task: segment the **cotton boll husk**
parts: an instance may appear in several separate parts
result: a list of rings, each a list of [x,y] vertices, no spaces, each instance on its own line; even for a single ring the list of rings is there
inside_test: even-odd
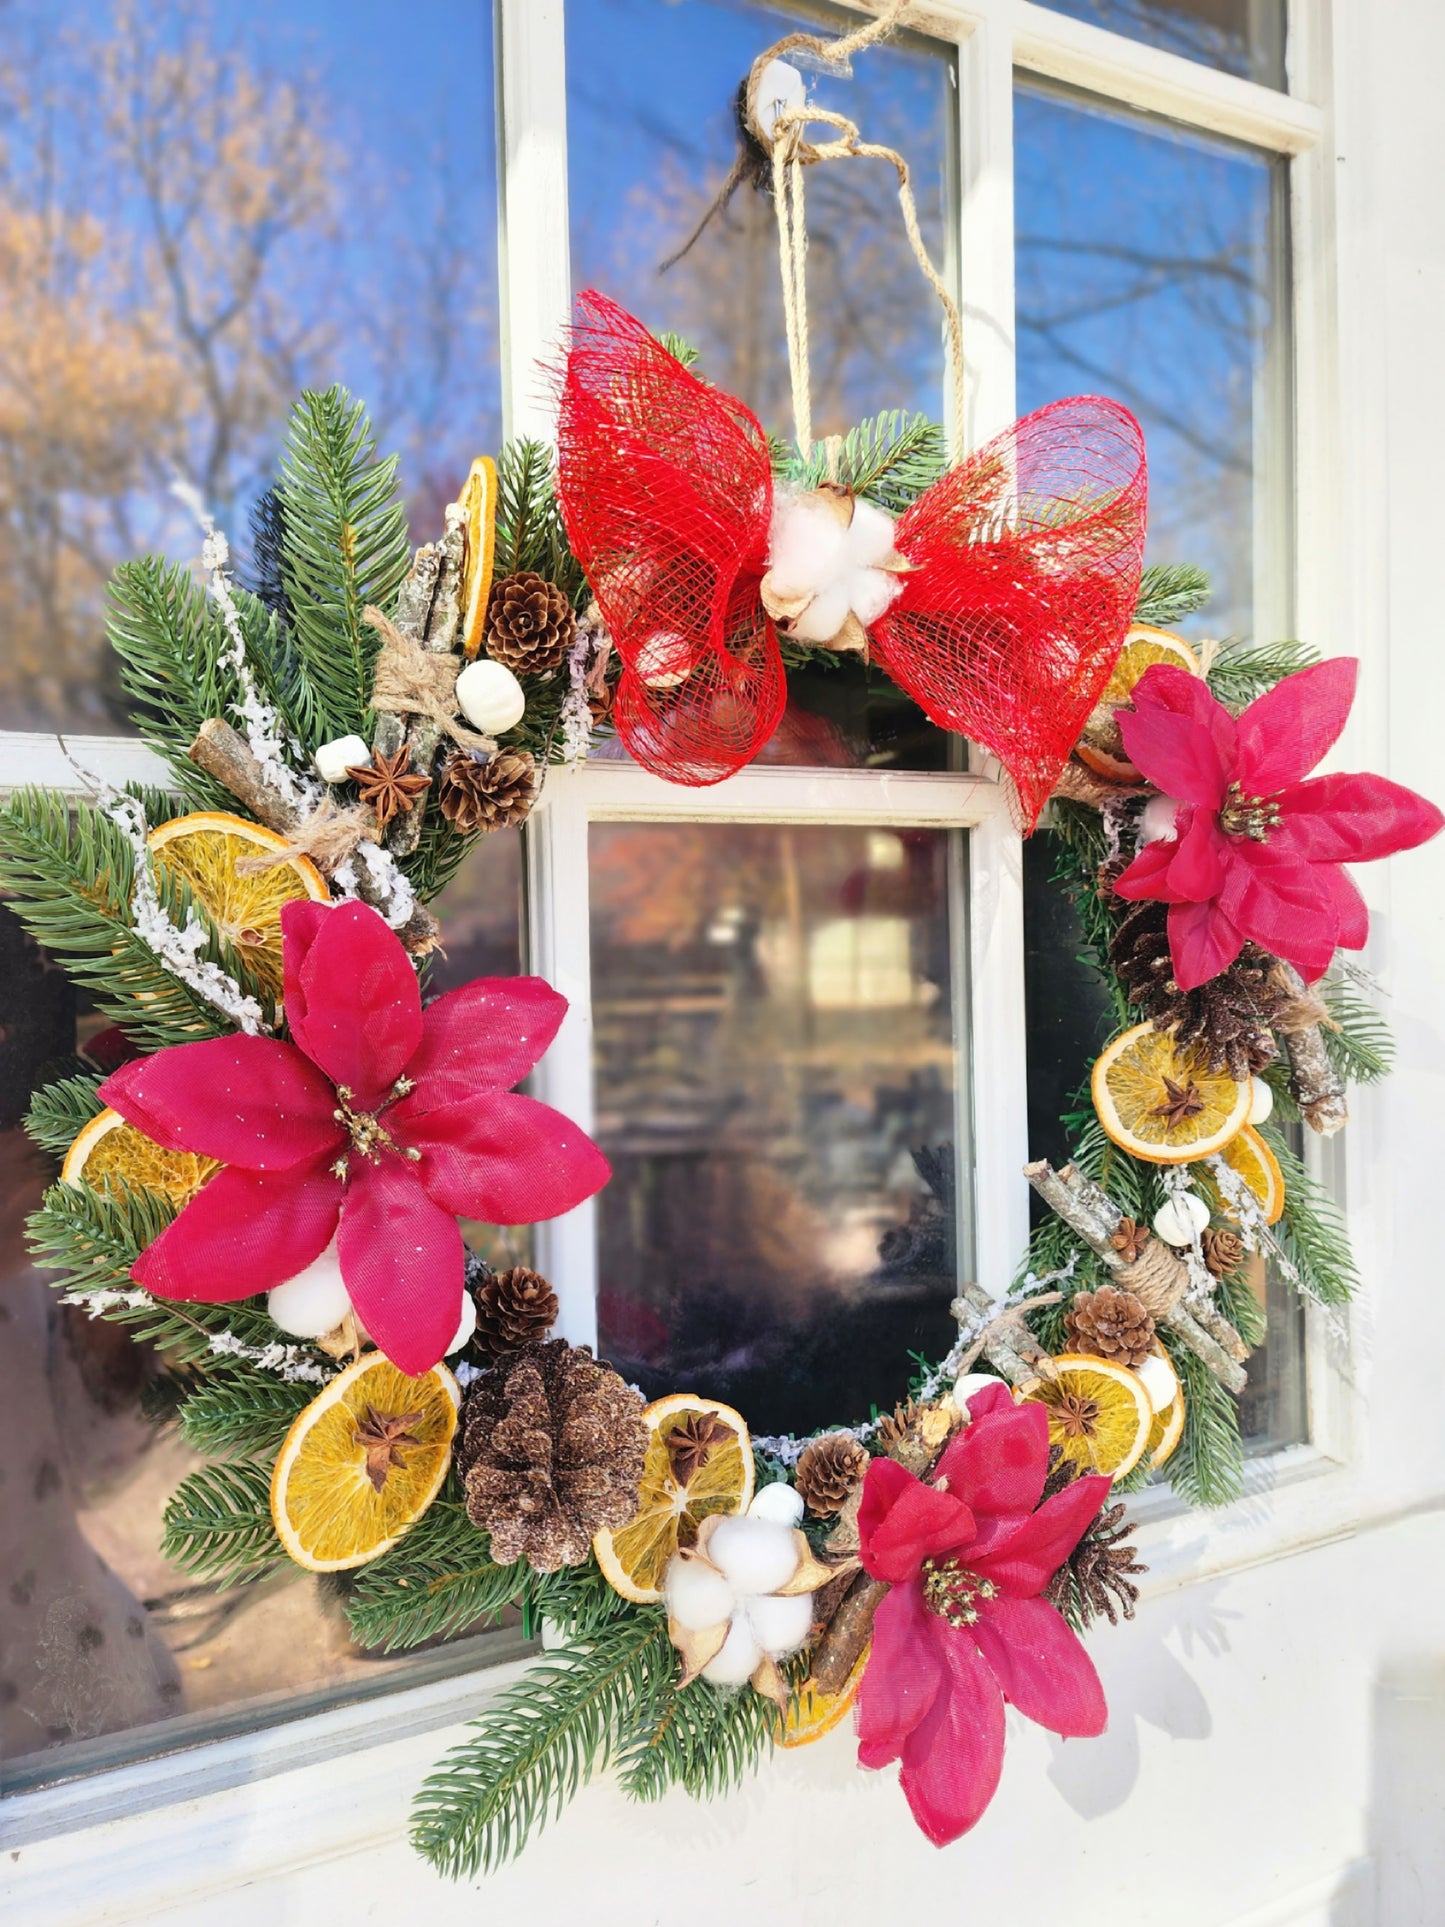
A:
[[[476,1326],[476,1310],[475,1303],[470,1293],[463,1290],[460,1320],[454,1340],[448,1345],[446,1355],[450,1355],[460,1350],[471,1338]]]
[[[302,1271],[268,1293],[267,1307],[270,1317],[284,1331],[293,1336],[314,1339],[332,1331],[351,1311],[351,1302],[342,1277],[337,1252],[337,1241],[334,1237],[323,1253]]]
[[[797,1545],[791,1529],[771,1520],[747,1515],[722,1518],[707,1542],[707,1556],[725,1575],[739,1595],[772,1593],[792,1578],[799,1564]]]
[[[718,1653],[702,1670],[701,1677],[718,1686],[741,1686],[749,1680],[762,1656],[762,1651],[746,1617],[740,1613],[730,1626],[727,1639]]]
[[[750,1516],[770,1520],[791,1529],[801,1524],[805,1510],[804,1500],[794,1487],[780,1481],[763,1487],[757,1492],[748,1509]]]
[[[664,1591],[669,1610],[678,1623],[690,1631],[703,1631],[730,1618],[736,1602],[733,1589],[725,1577],[702,1559],[689,1558],[678,1552],[670,1561],[664,1578]]]
[[[830,642],[846,622],[850,606],[849,588],[846,582],[820,590],[808,605],[788,626],[788,633],[798,640],[821,643]]]
[[[784,1657],[798,1650],[806,1641],[811,1630],[813,1603],[811,1594],[789,1597],[766,1596],[747,1599],[743,1607],[754,1636],[764,1652],[775,1659]]]

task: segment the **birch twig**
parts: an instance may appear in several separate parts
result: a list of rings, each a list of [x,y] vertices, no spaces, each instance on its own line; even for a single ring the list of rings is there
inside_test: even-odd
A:
[[[461,613],[461,591],[466,548],[464,513],[459,504],[449,504],[446,513],[446,532],[440,546],[432,551],[437,564],[427,618],[420,638],[429,654],[445,655],[453,652]],[[412,772],[430,777],[442,734],[441,725],[429,715],[406,718],[405,740],[410,753],[408,767]],[[420,835],[427,797],[418,797],[416,807],[393,823],[387,842],[388,849],[398,858],[415,849]],[[402,717],[391,718],[400,725]]]
[[[1328,1013],[1297,971],[1285,961],[1276,960],[1273,976],[1292,1001],[1275,1023],[1283,1037],[1290,1063],[1289,1088],[1306,1123],[1321,1136],[1332,1136],[1349,1121],[1345,1084],[1335,1069],[1324,1044],[1321,1023]]]

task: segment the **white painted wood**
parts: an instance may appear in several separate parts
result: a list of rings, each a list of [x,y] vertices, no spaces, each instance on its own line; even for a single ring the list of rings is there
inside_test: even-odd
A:
[[[53,736],[0,730],[0,794],[25,786],[40,786],[75,795],[90,794],[97,785],[122,786],[130,781],[167,788],[170,774],[162,760],[135,738],[120,736]]]
[[[556,410],[544,368],[555,359],[570,308],[564,0],[495,0],[499,170],[499,270],[503,412],[506,435],[552,439]]]

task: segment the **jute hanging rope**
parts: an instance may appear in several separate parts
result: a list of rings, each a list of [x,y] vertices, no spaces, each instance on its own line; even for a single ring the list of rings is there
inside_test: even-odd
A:
[[[931,259],[921,233],[908,163],[896,149],[863,140],[858,125],[842,114],[809,105],[784,107],[768,124],[762,119],[762,84],[769,66],[790,52],[807,51],[835,64],[884,38],[899,22],[909,0],[895,0],[874,20],[835,41],[800,31],[787,35],[763,51],[751,66],[745,94],[744,116],[749,133],[771,157],[793,410],[798,443],[805,457],[812,451],[809,333],[806,281],[805,169],[832,160],[873,159],[888,161],[897,171],[899,202],[909,243],[920,268],[944,310],[952,394],[951,452],[956,463],[963,453],[965,370],[961,320],[958,307]],[[835,129],[834,138],[818,143],[808,139],[807,128],[817,125]]]

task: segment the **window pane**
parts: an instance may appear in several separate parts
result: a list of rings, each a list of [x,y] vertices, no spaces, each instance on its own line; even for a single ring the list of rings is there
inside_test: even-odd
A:
[[[0,727],[111,732],[128,728],[126,706],[103,642],[103,585],[115,563],[146,547],[193,557],[199,536],[167,486],[177,472],[194,480],[244,561],[247,508],[274,471],[284,413],[300,386],[342,381],[371,405],[383,448],[398,449],[419,531],[432,534],[472,455],[498,439],[490,10],[472,0],[426,0],[406,8],[365,0],[11,0],[0,78]]]
[[[602,288],[658,332],[674,330],[700,350],[702,374],[749,404],[771,432],[793,435],[773,202],[767,188],[744,181],[672,266],[727,179],[738,150],[734,98],[758,53],[789,30],[851,28],[858,16],[820,6],[761,7],[748,0],[566,0],[569,186],[573,286]],[[892,166],[862,161],[811,167],[807,180],[808,284],[814,435],[844,433],[864,418],[891,407],[940,415],[944,383],[941,319],[904,236]],[[897,147],[910,161],[923,235],[939,266],[950,260],[948,209],[953,201],[956,83],[952,54],[944,45],[906,32],[856,60],[851,78],[810,71],[804,76],[817,103],[857,120],[865,138]],[[945,767],[947,741],[877,673],[852,665],[795,678],[788,711],[763,760],[804,766]]]
[[[1271,87],[1286,88],[1285,53],[1287,0],[1044,0],[1051,9]]]
[[[940,1357],[957,1333],[948,1311],[957,1275],[953,1191],[957,1063],[949,874],[965,860],[960,837],[935,830],[710,825],[594,825],[590,839],[597,1132],[615,1170],[600,1198],[600,1349],[650,1394],[693,1388],[737,1404],[759,1431],[806,1429],[886,1407],[907,1388],[913,1350]]]
[[[410,1656],[367,1651],[351,1638],[345,1611],[346,1574],[322,1581],[289,1564],[263,1579],[221,1591],[169,1565],[160,1554],[163,1507],[181,1479],[202,1463],[164,1419],[172,1408],[164,1359],[118,1326],[61,1303],[57,1275],[30,1265],[23,1225],[56,1173],[19,1128],[32,1089],[76,1067],[72,1055],[102,1028],[0,905],[0,1008],[13,1015],[0,1030],[0,1653],[0,1792],[395,1687],[471,1667],[513,1649],[512,1633],[485,1634]],[[518,970],[519,838],[499,834],[479,844],[439,905],[450,948],[428,991],[482,971]]]
[[[1147,435],[1150,467],[1149,560],[1197,562],[1210,570],[1214,594],[1193,632],[1212,635],[1288,633],[1290,424],[1285,163],[1257,152],[1162,128],[1076,98],[1025,88],[1016,98],[1016,164],[1018,391],[1021,412],[1080,390],[1114,395],[1135,410]]]

